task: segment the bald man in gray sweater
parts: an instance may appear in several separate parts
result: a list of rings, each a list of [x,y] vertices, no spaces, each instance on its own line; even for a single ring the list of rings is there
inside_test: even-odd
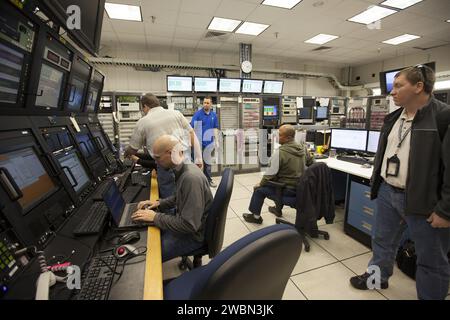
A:
[[[204,246],[204,229],[207,215],[212,203],[213,197],[207,180],[202,171],[194,164],[185,162],[182,144],[177,138],[169,135],[163,135],[154,142],[153,149],[153,157],[160,166],[166,169],[173,169],[175,173],[176,187],[175,195],[158,201],[144,201],[139,203],[137,212],[132,215],[133,220],[141,222],[152,222],[162,230],[162,262],[188,254]],[[167,214],[163,212],[176,207],[176,214]],[[153,211],[158,209],[160,212]]]

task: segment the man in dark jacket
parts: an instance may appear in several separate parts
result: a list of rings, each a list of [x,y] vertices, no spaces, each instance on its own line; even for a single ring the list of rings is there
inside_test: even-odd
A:
[[[447,254],[450,248],[450,190],[448,148],[444,149],[444,142],[449,140],[447,128],[450,123],[449,106],[436,100],[432,95],[435,79],[434,71],[425,66],[419,65],[402,70],[396,75],[392,95],[396,104],[403,107],[386,116],[381,132],[378,150],[375,160],[372,181],[372,199],[377,198],[377,211],[372,238],[373,257],[369,263],[369,271],[379,271],[372,274],[367,273],[350,279],[352,286],[358,289],[372,289],[378,285],[382,290],[388,288],[388,279],[393,273],[393,266],[403,231],[408,227],[410,235],[415,244],[417,258],[416,285],[418,299],[445,299],[449,289],[450,269]],[[376,280],[377,272],[382,279]]]
[[[313,159],[304,145],[295,142],[295,129],[290,125],[282,125],[279,129],[279,142],[281,146],[274,154],[271,159],[271,165],[269,169],[270,173],[264,175],[260,183],[254,187],[254,192],[252,196],[249,208],[250,213],[244,213],[243,217],[247,222],[261,224],[263,220],[260,215],[265,197],[273,199],[276,195],[276,188],[266,185],[268,181],[272,181],[286,184],[284,191],[284,196],[294,195],[295,197],[298,180],[305,170],[306,167],[313,163]],[[269,211],[277,215],[282,215],[272,206]]]

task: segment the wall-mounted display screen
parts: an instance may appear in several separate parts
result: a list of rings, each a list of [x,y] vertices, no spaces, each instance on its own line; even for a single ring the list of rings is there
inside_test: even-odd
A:
[[[264,93],[267,94],[282,94],[284,81],[273,81],[265,80],[264,83]]]
[[[195,77],[194,80],[194,91],[197,92],[217,92],[218,82],[218,78],[205,78]]]
[[[224,93],[240,93],[241,91],[241,84],[242,80],[241,79],[237,79],[221,78],[219,81],[219,92]]]
[[[192,77],[169,76],[167,76],[167,77],[167,91],[170,92],[192,92]]]
[[[262,93],[263,85],[264,81],[263,80],[259,80],[243,79],[242,90],[243,93]]]

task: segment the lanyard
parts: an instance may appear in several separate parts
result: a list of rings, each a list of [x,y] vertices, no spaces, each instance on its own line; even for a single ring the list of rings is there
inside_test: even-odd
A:
[[[412,126],[410,126],[402,136],[403,124],[404,126],[405,119],[401,119],[401,123],[399,127],[398,136],[399,142],[397,146],[397,153],[400,148],[403,142],[410,132],[411,132]]]

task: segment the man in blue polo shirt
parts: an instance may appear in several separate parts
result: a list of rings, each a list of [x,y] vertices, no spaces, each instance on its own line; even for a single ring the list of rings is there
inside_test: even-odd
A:
[[[218,130],[219,126],[218,119],[216,113],[212,109],[212,101],[211,97],[205,97],[203,101],[203,108],[197,111],[192,118],[191,125],[194,129],[196,133],[199,138],[201,137],[202,146],[203,154],[206,147],[215,142],[217,148],[218,144]],[[211,175],[211,157],[208,155],[204,155],[203,158],[204,163],[203,167],[203,171],[211,187],[215,188],[216,186],[212,180]]]

